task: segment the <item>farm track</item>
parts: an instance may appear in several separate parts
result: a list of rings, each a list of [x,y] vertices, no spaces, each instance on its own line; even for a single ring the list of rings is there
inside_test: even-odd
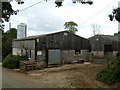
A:
[[[2,87],[5,88],[115,88],[119,86],[120,85],[116,85],[118,84],[111,86],[109,86],[101,82],[95,80],[96,72],[102,67],[104,67],[104,65],[100,64],[66,64],[68,65],[63,65],[59,67],[45,68],[47,69],[39,70],[32,70],[25,73],[17,72],[13,70],[5,68],[2,69]]]

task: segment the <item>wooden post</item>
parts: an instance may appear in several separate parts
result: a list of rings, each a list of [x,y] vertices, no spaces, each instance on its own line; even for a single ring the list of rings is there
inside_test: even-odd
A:
[[[109,70],[109,59],[107,54],[107,64]]]
[[[92,60],[92,64],[94,60],[94,54],[92,52],[91,56]]]

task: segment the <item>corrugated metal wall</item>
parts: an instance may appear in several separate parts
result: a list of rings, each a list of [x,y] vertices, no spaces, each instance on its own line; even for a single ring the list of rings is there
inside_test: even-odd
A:
[[[24,40],[22,41],[13,41],[12,47],[13,46],[15,48],[24,48],[31,49],[35,49],[35,40]]]
[[[106,36],[102,37],[104,36],[96,35],[98,36],[95,36],[89,39],[90,41],[90,45],[92,46],[91,50],[92,48],[92,51],[104,51],[104,45],[112,45],[113,47],[113,51],[116,51],[118,47],[118,43],[117,45],[118,41],[114,41],[116,40],[112,39],[112,36],[111,38]]]

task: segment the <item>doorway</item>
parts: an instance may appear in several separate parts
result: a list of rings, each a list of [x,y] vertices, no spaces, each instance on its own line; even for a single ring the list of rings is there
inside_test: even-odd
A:
[[[49,52],[45,54],[48,54],[47,57],[48,55],[47,59],[48,57],[47,61],[48,59],[48,64],[61,64],[61,58],[60,60],[61,56],[61,53],[60,55],[61,50],[59,49],[54,49],[52,50],[52,49],[47,51]]]
[[[113,52],[113,46],[111,45],[104,45],[104,55],[106,55],[111,56]]]

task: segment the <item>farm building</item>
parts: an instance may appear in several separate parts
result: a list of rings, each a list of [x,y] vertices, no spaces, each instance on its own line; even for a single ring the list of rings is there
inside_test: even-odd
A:
[[[100,56],[101,57],[106,55],[109,56],[116,56],[116,55],[118,51],[118,47],[119,45],[118,44],[120,43],[119,36],[105,35],[96,35],[94,36],[89,38],[91,48],[91,52],[92,52],[94,56]]]
[[[89,44],[89,40],[86,39],[74,34],[72,34],[66,31],[63,31],[59,32],[48,34],[32,36],[27,37],[19,39],[17,39],[13,40],[13,45],[12,43],[13,51],[13,55],[28,55],[29,59],[34,60],[36,60],[38,62],[42,62],[42,61],[46,63],[47,64],[60,64],[69,63],[74,61],[78,61],[82,58],[85,58],[88,54]]]

